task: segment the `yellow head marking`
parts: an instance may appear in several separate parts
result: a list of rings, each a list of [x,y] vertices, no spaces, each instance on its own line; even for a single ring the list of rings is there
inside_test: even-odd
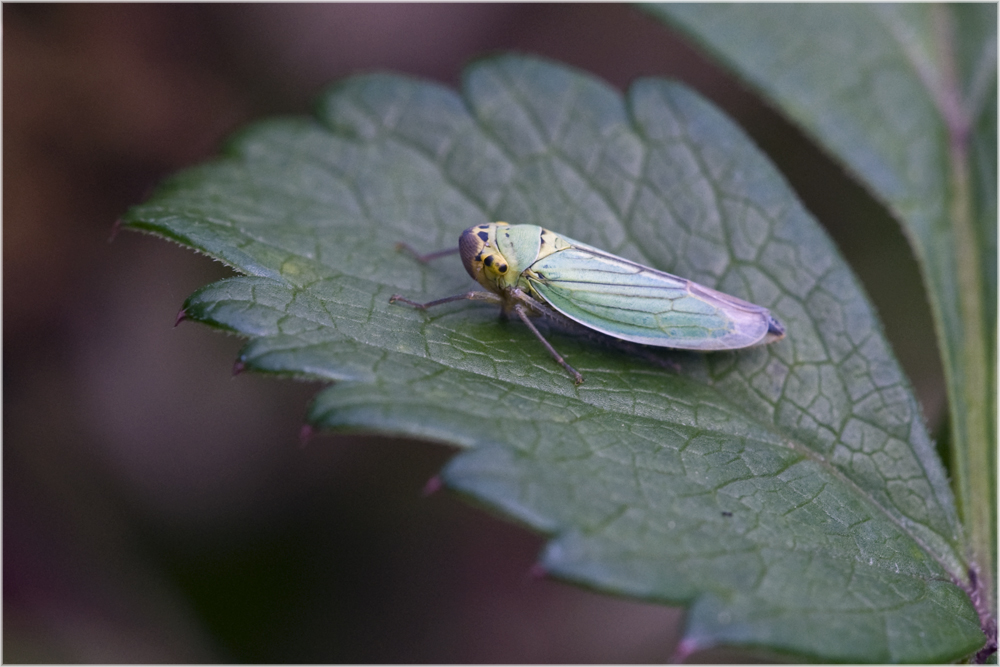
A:
[[[469,275],[487,289],[500,294],[508,285],[505,277],[509,270],[509,263],[497,247],[496,240],[498,226],[507,226],[507,223],[500,222],[479,225],[463,231],[459,241],[460,256]]]

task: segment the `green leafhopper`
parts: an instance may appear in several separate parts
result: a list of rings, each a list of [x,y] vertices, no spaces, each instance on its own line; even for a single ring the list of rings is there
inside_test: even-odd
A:
[[[474,226],[462,232],[457,248],[421,256],[401,243],[422,262],[458,251],[469,275],[489,292],[472,291],[421,304],[394,294],[389,303],[400,302],[423,309],[462,299],[483,300],[501,305],[503,314],[516,313],[578,385],[584,380],[581,374],[568,364],[534,326],[528,316],[545,316],[560,322],[570,321],[617,339],[651,346],[702,351],[730,350],[770,343],[784,338],[785,330],[767,309],[685,279],[629,261],[535,225],[510,225],[504,221]]]

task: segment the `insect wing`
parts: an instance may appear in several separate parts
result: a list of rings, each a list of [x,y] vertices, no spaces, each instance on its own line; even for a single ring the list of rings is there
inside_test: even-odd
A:
[[[587,327],[617,338],[647,345],[706,351],[743,348],[769,341],[768,335],[774,321],[767,309],[676,276],[653,269],[566,239],[572,246],[542,258],[532,264],[526,277],[533,290],[550,305],[565,316]]]

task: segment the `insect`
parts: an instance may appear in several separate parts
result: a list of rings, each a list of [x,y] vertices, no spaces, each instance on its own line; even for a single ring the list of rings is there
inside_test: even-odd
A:
[[[398,244],[422,262],[458,252],[469,275],[489,292],[472,291],[422,303],[393,294],[389,303],[401,302],[422,310],[461,299],[480,300],[499,304],[504,315],[515,313],[578,384],[583,383],[583,376],[567,363],[531,322],[528,316],[545,316],[560,322],[570,321],[617,339],[652,346],[701,351],[731,350],[770,343],[782,339],[786,331],[767,309],[679,277],[632,262],[535,225],[495,222],[471,227],[461,234],[458,247],[421,256],[406,244]]]

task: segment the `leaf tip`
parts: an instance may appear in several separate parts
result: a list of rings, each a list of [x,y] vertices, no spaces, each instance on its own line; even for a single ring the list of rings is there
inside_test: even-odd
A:
[[[242,358],[238,358],[234,363],[232,370],[232,374],[234,377],[240,374],[246,370],[246,365]]]
[[[108,239],[108,244],[114,241],[118,234],[122,224],[122,218],[118,217],[112,225]]]
[[[307,423],[300,428],[299,435],[300,444],[303,446],[315,435],[316,431],[313,426]]]
[[[679,643],[669,661],[672,664],[679,664],[684,662],[690,656],[701,648],[697,641],[691,638],[686,638]]]
[[[435,475],[428,480],[422,490],[422,496],[427,497],[439,491],[443,486],[443,481],[439,475]]]
[[[186,309],[182,307],[178,312],[175,318],[175,322],[173,326],[176,328],[179,324],[187,318],[187,314]]]
[[[549,573],[548,569],[540,563],[534,563],[529,570],[530,576],[534,579],[542,579],[548,577]]]

